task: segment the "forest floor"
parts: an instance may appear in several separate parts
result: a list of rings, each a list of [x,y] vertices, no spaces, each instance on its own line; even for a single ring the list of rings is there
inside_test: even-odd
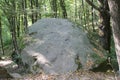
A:
[[[66,74],[52,75],[48,75],[44,73],[34,74],[28,73],[24,73],[24,71],[21,72],[19,68],[13,69],[15,68],[11,68],[12,63],[13,64],[11,60],[5,60],[3,65],[2,61],[0,61],[0,65],[5,66],[7,68],[8,72],[12,73],[16,73],[22,76],[21,77],[20,79],[16,78],[17,79],[11,79],[14,80],[120,80],[120,77],[119,77],[115,74],[112,72],[105,72],[107,73],[103,72],[94,72],[86,70],[82,70],[82,69],[78,71],[74,72],[70,73],[72,72],[70,72]],[[5,79],[0,79],[0,80],[4,80]]]
[[[43,74],[31,75],[24,77],[24,79],[33,80],[120,80],[120,77],[119,79],[113,74],[102,73],[100,72],[95,73],[90,71],[80,70],[78,71],[77,71],[73,73],[64,74],[58,75],[47,75]]]

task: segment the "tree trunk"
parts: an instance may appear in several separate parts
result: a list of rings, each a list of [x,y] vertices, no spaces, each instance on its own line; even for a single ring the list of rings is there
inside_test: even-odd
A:
[[[57,0],[52,0],[51,3],[51,7],[53,11],[53,17],[55,17],[56,19],[57,15]]]
[[[42,10],[41,11],[42,4],[42,0],[38,1],[39,6],[38,4],[38,7],[39,10],[38,14],[38,18],[41,19],[41,16],[42,12],[41,14]]]
[[[12,40],[15,52],[17,53],[15,54],[19,54],[19,51],[17,42],[16,31],[16,27],[15,23],[16,21],[15,16],[12,16],[11,19],[12,19],[10,24],[12,25],[10,26],[11,28]]]
[[[39,6],[38,2],[39,4],[38,0],[36,0],[35,3],[36,8],[35,15],[35,23],[38,19],[38,8]]]
[[[8,18],[10,26],[10,30],[11,28],[10,32],[11,30],[12,40],[14,49],[17,55],[18,53],[19,55],[19,50],[17,42],[16,31],[16,14],[9,16]],[[16,10],[16,2],[14,1],[10,2],[12,3],[13,9],[15,12]]]
[[[20,13],[17,18],[17,37],[20,37]]]
[[[28,32],[28,22],[27,17],[27,13],[25,9],[27,8],[27,4],[26,0],[22,0],[22,8],[24,12],[23,15],[23,20],[22,18],[24,27],[25,34],[26,33]]]
[[[3,55],[4,55],[3,43],[2,34],[2,28],[1,19],[1,15],[0,18],[0,35],[1,47],[0,45]]]
[[[99,27],[99,29],[100,32],[99,33],[100,39],[100,43],[104,49],[109,51],[110,54],[110,49],[111,37],[111,33],[110,20],[110,16],[108,12],[109,10],[108,4],[107,0],[99,0],[100,4],[101,2],[100,12],[99,10],[101,23]]]
[[[24,14],[24,22],[25,28],[25,32],[28,33],[28,23],[27,16],[27,12],[25,10],[27,8],[27,0],[24,0],[24,11],[25,11]]]
[[[95,32],[94,20],[94,9],[92,5],[91,9],[92,13],[92,22],[93,32]],[[93,0],[92,1],[93,3]]]
[[[87,0],[85,1],[89,4],[95,9],[99,11],[100,17],[101,22],[99,28],[99,34],[100,40],[99,38],[101,46],[106,50],[108,50],[110,54],[110,49],[111,39],[111,31],[110,20],[109,9],[107,0],[99,0],[99,1],[101,5],[102,6],[98,7],[97,6],[93,4],[94,3],[89,0]]]
[[[120,0],[108,0],[108,2],[110,10],[111,17],[112,27],[113,34],[115,45],[116,50],[116,54],[119,66],[119,72],[120,70]]]
[[[73,1],[75,2],[75,22],[77,18],[77,0]]]
[[[60,0],[60,5],[62,9],[63,17],[66,18],[67,18],[67,13],[66,9],[65,2],[64,0]]]
[[[83,22],[84,25],[85,30],[86,28],[86,22],[85,13],[85,9],[84,0],[82,0],[82,6],[84,18],[83,17],[84,20],[84,24]]]
[[[35,22],[34,17],[33,4],[34,6],[33,1],[34,0],[30,0],[30,5],[32,6],[30,6],[32,10],[31,19],[32,20],[32,24]]]

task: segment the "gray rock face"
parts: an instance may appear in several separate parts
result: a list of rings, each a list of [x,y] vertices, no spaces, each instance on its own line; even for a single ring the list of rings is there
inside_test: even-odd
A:
[[[43,19],[39,20],[29,28],[30,37],[32,38],[31,41],[31,43],[25,47],[21,54],[23,62],[29,65],[30,67],[31,72],[36,73],[36,72],[40,72],[42,69],[45,73],[54,74],[59,74],[64,73],[71,72],[75,71],[78,67],[78,64],[76,64],[76,57],[78,57],[80,62],[81,63],[83,68],[88,69],[87,63],[89,62],[91,58],[89,58],[92,53],[91,46],[85,32],[82,31],[82,29],[75,27],[73,27],[73,24],[67,20],[65,19],[60,19],[50,18],[46,18],[48,19]],[[36,60],[34,58],[35,56]]]

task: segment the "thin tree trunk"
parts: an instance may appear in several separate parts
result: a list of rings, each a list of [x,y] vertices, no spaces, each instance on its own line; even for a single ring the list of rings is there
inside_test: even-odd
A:
[[[33,5],[33,0],[30,0],[30,4],[31,6],[32,12],[31,16],[32,24],[35,22],[34,19],[34,14],[33,7],[34,3]]]
[[[86,8],[85,13],[86,11],[85,16],[86,14],[85,18],[86,26],[86,30],[90,30],[90,29],[89,25],[90,27],[89,21],[90,13],[89,15],[90,11]],[[87,6],[86,5],[86,7],[87,7]]]
[[[17,18],[17,37],[21,36],[20,35],[20,13]]]
[[[16,20],[15,16],[8,16],[8,20],[10,25],[10,30],[12,38],[12,42],[14,50],[12,51],[15,51],[16,54],[19,54],[18,44],[17,43],[16,30],[16,25],[15,24]]]
[[[17,53],[15,54],[19,54],[19,50],[17,42],[16,31],[16,14],[15,14],[11,16],[10,16],[9,20],[11,31],[12,36],[12,40],[14,48],[14,51]],[[16,11],[16,2],[14,1],[12,1],[12,3],[14,11]]]
[[[75,0],[75,22],[77,18],[77,0]]]
[[[92,22],[93,32],[95,32],[94,20],[94,10],[93,5],[91,9],[92,11]],[[93,0],[92,1],[93,3]]]
[[[86,30],[86,24],[85,12],[84,0],[82,0],[82,5],[84,17],[84,24],[85,26],[84,26]]]
[[[57,15],[57,0],[52,0],[51,3],[51,7],[53,11],[53,17],[55,17],[56,19]]]
[[[81,8],[80,10],[81,6],[82,5],[79,5],[79,9],[78,13],[79,19],[80,21],[81,22]],[[80,23],[80,24],[81,24],[81,23]]]
[[[65,2],[64,0],[60,0],[60,5],[62,9],[63,17],[66,18],[67,18],[67,13],[66,9]]]
[[[0,35],[1,47],[3,55],[4,55],[4,50],[3,45],[2,32],[2,28],[1,19],[1,15],[0,18]]]
[[[13,44],[16,54],[19,54],[19,51],[17,43],[16,31],[16,27],[15,23],[16,21],[15,16],[10,17],[12,18],[11,25],[11,27],[12,39]]]
[[[27,13],[25,9],[27,8],[27,0],[24,0],[24,22],[25,28],[25,32],[28,33],[28,22],[27,17]]]
[[[36,0],[35,3],[36,8],[35,15],[35,23],[38,19],[38,9],[39,3],[38,5],[38,0]]]
[[[28,22],[27,17],[27,13],[25,9],[27,8],[27,4],[26,0],[22,0],[22,8],[24,12],[23,15],[23,20],[22,18],[24,27],[25,34],[26,33],[28,32]]]
[[[39,11],[38,15],[39,17],[37,18],[41,19],[41,13],[42,15],[41,11],[42,13],[41,6],[42,8],[41,4],[42,6],[42,0],[40,0],[39,2],[38,0],[38,5],[39,3],[38,7],[40,11]]]

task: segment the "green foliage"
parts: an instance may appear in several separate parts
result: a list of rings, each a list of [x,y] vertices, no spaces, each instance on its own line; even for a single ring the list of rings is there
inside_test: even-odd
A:
[[[19,37],[18,39],[18,43],[20,50],[24,49],[25,48],[24,39],[23,41],[24,38],[23,37]]]
[[[105,61],[106,58],[105,57],[101,57],[96,53],[91,56],[95,61],[95,64],[99,64],[104,61]]]
[[[10,31],[8,26],[8,22],[5,16],[1,16],[2,20],[2,37],[4,45],[7,45],[11,43],[11,36]]]
[[[116,58],[116,54],[115,50],[114,41],[112,37],[111,42],[111,54],[109,54],[107,55],[115,59]]]

